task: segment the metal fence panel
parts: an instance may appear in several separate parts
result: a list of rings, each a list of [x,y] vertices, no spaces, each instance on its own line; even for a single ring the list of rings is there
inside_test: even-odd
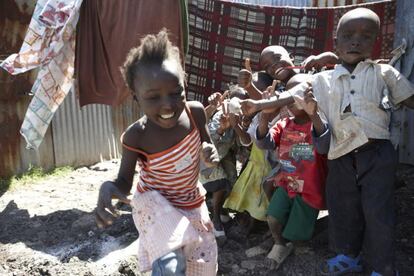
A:
[[[111,107],[103,105],[94,104],[85,106],[81,108],[73,92],[70,92],[56,114],[52,122],[53,143],[55,158],[55,166],[71,165],[75,166],[86,165],[101,161],[105,159],[119,158],[118,146],[116,142],[113,124],[112,123],[112,114]]]

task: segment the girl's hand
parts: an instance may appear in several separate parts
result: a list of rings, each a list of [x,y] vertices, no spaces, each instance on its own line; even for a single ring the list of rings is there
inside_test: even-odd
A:
[[[130,205],[130,201],[125,194],[120,191],[113,181],[106,181],[100,187],[98,199],[97,206],[95,214],[98,227],[102,228],[113,224],[114,219],[119,216],[119,215],[115,208],[112,204],[112,199],[116,198],[125,203]]]
[[[202,225],[207,232],[209,232],[213,231],[214,227],[213,223],[211,220],[209,215],[207,206],[202,206],[201,209],[201,221]]]
[[[219,120],[220,124],[220,128],[222,132],[225,132],[229,127],[230,129],[231,124],[230,123],[229,114],[225,114],[223,113],[220,118]]]
[[[250,64],[250,60],[251,59],[247,58],[245,60],[245,69],[243,69],[239,71],[238,80],[238,85],[241,87],[246,89],[247,88],[250,86],[251,86],[252,80],[252,72]]]
[[[222,113],[219,119],[220,126],[220,130],[221,134],[225,132],[231,126],[230,124],[229,117],[228,106],[229,102],[227,100],[222,102]]]
[[[221,105],[225,97],[226,92],[222,95],[221,93],[217,92],[214,93],[208,97],[208,103],[216,108]]]
[[[201,159],[205,164],[208,167],[213,167],[217,166],[220,160],[219,157],[217,150],[213,144],[209,143],[208,143],[204,141],[201,146],[202,147],[201,152]]]

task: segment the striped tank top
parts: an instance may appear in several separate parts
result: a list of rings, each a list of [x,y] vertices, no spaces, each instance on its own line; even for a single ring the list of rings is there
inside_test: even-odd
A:
[[[138,149],[130,147],[122,143],[126,149],[142,154],[146,160],[139,159],[138,163],[141,169],[137,189],[141,193],[152,190],[156,190],[163,196],[173,205],[180,208],[198,208],[204,201],[206,192],[202,186],[198,181],[199,174],[200,154],[201,141],[199,131],[188,107],[186,105],[185,110],[189,117],[193,130],[175,145],[158,153],[148,154]]]

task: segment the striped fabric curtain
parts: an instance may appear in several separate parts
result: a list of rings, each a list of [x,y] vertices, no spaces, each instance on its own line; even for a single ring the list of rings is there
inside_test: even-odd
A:
[[[282,6],[301,7],[307,7],[312,6],[312,0],[229,0],[229,2],[240,3],[252,5],[269,6]]]
[[[375,0],[311,0],[310,6],[315,7],[331,7],[344,6],[351,5],[368,3],[377,2],[381,2],[383,1]]]
[[[260,70],[258,62],[261,50],[269,45],[281,45],[294,55],[296,65],[310,55],[334,50],[333,35],[335,31],[338,19],[347,11],[355,6],[329,8],[295,7],[281,7],[263,6],[243,4],[220,0],[191,0],[188,7],[189,15],[189,51],[186,57],[186,71],[188,75],[187,99],[205,102],[208,96],[213,92],[226,90],[231,83],[236,83],[239,70],[243,68],[245,58],[250,58],[253,71]],[[382,27],[379,39],[374,47],[373,58],[388,58],[393,46],[395,11],[395,1],[384,1],[380,2],[361,5],[375,11],[381,18]]]

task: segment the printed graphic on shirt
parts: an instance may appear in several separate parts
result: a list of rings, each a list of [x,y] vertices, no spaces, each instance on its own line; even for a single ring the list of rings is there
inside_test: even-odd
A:
[[[285,129],[285,130],[282,137],[283,140],[288,143],[292,143],[305,142],[306,134],[302,132],[298,131],[290,130]]]
[[[286,179],[287,183],[288,181],[287,187],[288,189],[298,193],[302,193],[304,184],[304,180],[298,179],[298,176],[287,176]]]
[[[292,173],[296,171],[296,167],[294,166],[290,160],[288,160],[280,159],[281,169],[281,170],[286,172],[288,173]]]
[[[286,158],[284,159],[291,158],[292,158],[291,153],[292,148],[296,145],[299,144],[310,144],[306,143],[306,134],[302,132],[293,130],[285,129],[283,135],[281,139],[279,150],[279,154],[280,156]],[[297,160],[305,160],[300,158]]]
[[[299,143],[301,144],[296,144],[292,146],[290,152],[289,151],[289,156],[297,162],[301,161],[302,160],[307,160],[312,161],[314,160],[313,149],[313,145],[311,145],[308,143]]]
[[[302,193],[304,189],[305,181],[307,174],[307,169],[311,164],[315,162],[314,147],[310,142],[309,134],[303,129],[292,129],[288,127],[284,129],[279,148],[281,171],[276,178],[277,184],[286,188],[289,192],[298,193]]]
[[[192,157],[190,153],[187,153],[183,158],[179,159],[177,163],[175,165],[175,171],[181,171],[186,168],[190,166],[193,162]]]

